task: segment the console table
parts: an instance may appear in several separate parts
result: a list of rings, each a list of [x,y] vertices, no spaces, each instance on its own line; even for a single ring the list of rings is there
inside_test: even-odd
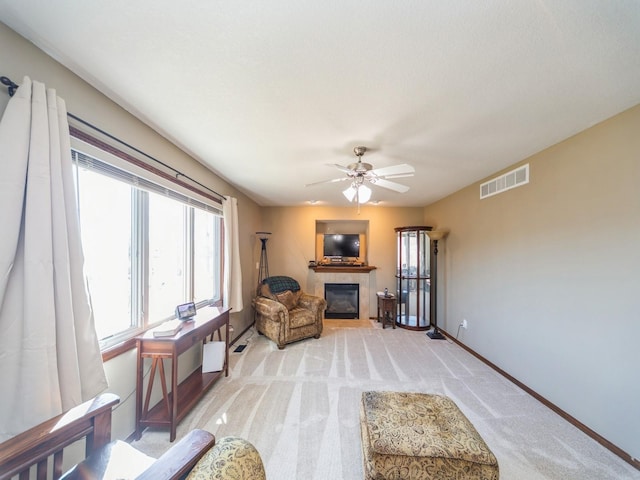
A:
[[[154,337],[152,329],[136,338],[137,348],[136,423],[135,438],[139,439],[145,427],[152,426],[159,427],[168,426],[170,430],[170,441],[174,442],[177,424],[222,374],[228,376],[229,309],[214,307],[202,307],[192,321],[186,321],[181,330],[172,337]],[[178,356],[198,343],[205,342],[208,336],[212,341],[214,332],[218,332],[218,337],[220,341],[222,328],[225,334],[225,356],[223,368],[220,372],[202,372],[202,365],[178,385]],[[157,369],[163,395],[161,401],[149,410],[149,403]],[[150,358],[152,362],[145,398],[143,405],[143,367],[145,358]],[[163,360],[171,360],[171,390],[167,389],[164,364]]]

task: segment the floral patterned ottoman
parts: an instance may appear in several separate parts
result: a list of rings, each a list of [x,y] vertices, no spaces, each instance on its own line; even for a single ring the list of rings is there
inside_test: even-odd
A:
[[[363,392],[360,414],[365,480],[409,479],[413,480],[432,479],[453,479],[496,480],[500,477],[496,458],[470,422],[450,398],[428,393],[382,392]]]

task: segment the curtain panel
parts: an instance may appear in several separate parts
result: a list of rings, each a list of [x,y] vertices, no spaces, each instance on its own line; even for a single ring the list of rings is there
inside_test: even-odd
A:
[[[235,312],[239,312],[243,309],[242,286],[242,276],[239,249],[239,237],[238,214],[237,199],[233,197],[227,197],[223,202],[224,230],[224,281],[223,300],[224,306],[229,307]]]
[[[11,437],[94,396],[105,389],[107,385],[84,274],[66,107],[55,91],[25,77],[22,84],[8,104],[0,122],[0,155],[4,172],[0,179],[0,221],[3,226],[3,234],[0,238],[0,381],[4,393],[0,398],[0,442]]]

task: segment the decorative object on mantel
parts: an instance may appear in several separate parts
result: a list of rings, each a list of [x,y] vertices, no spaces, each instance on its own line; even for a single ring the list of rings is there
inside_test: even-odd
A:
[[[333,183],[348,180],[350,183],[349,187],[342,192],[349,202],[356,202],[359,214],[361,204],[367,203],[371,199],[372,190],[365,184],[368,183],[385,188],[401,193],[406,193],[410,187],[388,180],[392,178],[408,177],[414,175],[415,169],[410,165],[406,164],[402,164],[374,169],[372,164],[362,162],[362,157],[367,150],[366,146],[355,146],[354,151],[358,161],[350,164],[346,167],[338,164],[333,164],[337,169],[347,174],[345,177],[336,178],[329,180],[308,184],[305,186],[310,186],[328,183]]]
[[[433,305],[432,303],[433,321],[434,329],[426,333],[432,339],[446,339],[438,329],[437,320],[437,266],[438,242],[446,237],[450,231],[446,230],[436,230],[427,232],[427,234],[433,243],[433,256],[432,279],[434,280],[432,284],[432,291]]]
[[[398,256],[396,277],[397,283],[397,295],[398,311],[396,324],[400,327],[412,330],[429,330],[431,321],[430,308],[433,301],[431,290],[435,279],[430,273],[430,242],[427,234],[432,230],[432,226],[407,226],[396,228]]]

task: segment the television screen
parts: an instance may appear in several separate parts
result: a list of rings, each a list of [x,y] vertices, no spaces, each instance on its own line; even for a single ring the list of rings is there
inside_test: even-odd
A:
[[[326,257],[360,257],[360,239],[358,234],[324,234],[324,242],[323,255]]]

